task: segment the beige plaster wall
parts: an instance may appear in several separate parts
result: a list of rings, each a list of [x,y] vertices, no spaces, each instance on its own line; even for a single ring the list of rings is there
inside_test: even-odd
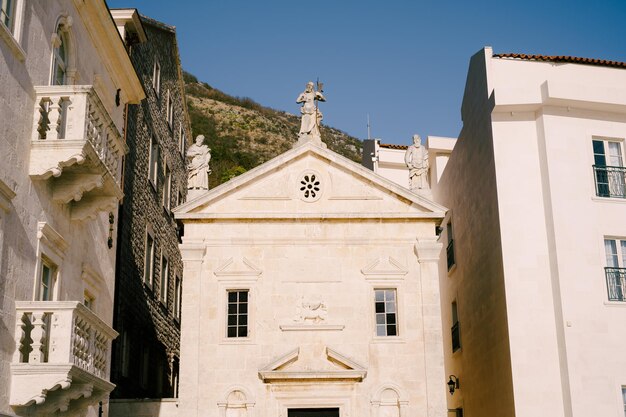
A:
[[[488,70],[485,64],[485,57],[481,51],[471,58],[462,111],[464,125],[439,182],[433,186],[433,198],[451,209],[444,223],[440,242],[446,247],[448,238],[445,229],[445,223],[452,220],[456,265],[448,272],[445,249],[440,260],[440,275],[444,354],[447,374],[453,374],[460,379],[460,388],[453,396],[447,395],[449,409],[461,407],[470,415],[479,416],[504,415],[515,416],[510,357],[509,335],[501,244],[495,157],[491,137],[490,111],[492,105],[489,99],[487,82]],[[457,301],[461,338],[461,349],[453,354],[451,339],[451,301]]]

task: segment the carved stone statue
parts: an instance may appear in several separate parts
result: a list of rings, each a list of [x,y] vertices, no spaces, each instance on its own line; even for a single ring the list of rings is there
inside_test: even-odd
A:
[[[319,128],[323,116],[317,105],[316,101],[326,101],[322,93],[322,84],[318,83],[318,91],[315,91],[313,82],[308,82],[305,91],[299,95],[296,102],[302,104],[300,111],[302,115],[301,120],[301,127],[299,133],[299,138],[298,143],[303,143],[312,140],[321,144],[321,136]]]
[[[413,145],[409,146],[405,154],[405,162],[409,169],[409,188],[413,191],[423,189],[429,189],[428,172],[429,167],[428,154],[426,150],[421,144],[421,140],[420,136],[416,134],[417,135],[413,135]]]
[[[208,190],[208,174],[210,173],[209,164],[211,158],[210,149],[204,142],[204,135],[198,135],[195,140],[195,144],[191,145],[187,150],[186,156],[192,160],[187,164],[188,178],[188,190]]]

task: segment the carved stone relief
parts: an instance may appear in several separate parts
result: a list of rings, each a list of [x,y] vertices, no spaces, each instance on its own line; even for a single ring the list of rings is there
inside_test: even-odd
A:
[[[327,316],[327,307],[322,299],[318,297],[309,297],[305,298],[304,295],[299,301],[296,310],[296,315],[294,319],[295,322],[304,323],[310,322],[315,323],[321,323],[325,321]]]

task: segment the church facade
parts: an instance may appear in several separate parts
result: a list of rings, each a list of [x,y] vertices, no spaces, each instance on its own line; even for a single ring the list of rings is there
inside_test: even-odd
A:
[[[441,248],[435,232],[447,209],[380,177],[361,166],[309,141],[175,209],[175,216],[186,227],[181,248],[185,279],[182,317],[179,416],[344,416],[444,416],[446,388],[443,361],[438,273]]]

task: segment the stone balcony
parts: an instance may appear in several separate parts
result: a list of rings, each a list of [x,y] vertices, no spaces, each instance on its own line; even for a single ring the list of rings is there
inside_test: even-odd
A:
[[[11,367],[12,377],[10,404],[21,415],[47,415],[64,416],[68,409],[84,409],[88,406],[97,404],[113,390],[114,385],[109,382],[111,342],[118,334],[84,305],[76,301],[51,301],[23,302],[17,301],[16,306],[16,349]]]
[[[123,155],[128,151],[119,131],[93,87],[88,85],[63,85],[61,86],[35,86],[36,95],[29,167],[29,175],[35,180],[49,180],[52,187],[52,198],[56,203],[70,204],[72,220],[82,220],[95,217],[98,212],[114,210],[123,195],[121,187],[121,167]]]

